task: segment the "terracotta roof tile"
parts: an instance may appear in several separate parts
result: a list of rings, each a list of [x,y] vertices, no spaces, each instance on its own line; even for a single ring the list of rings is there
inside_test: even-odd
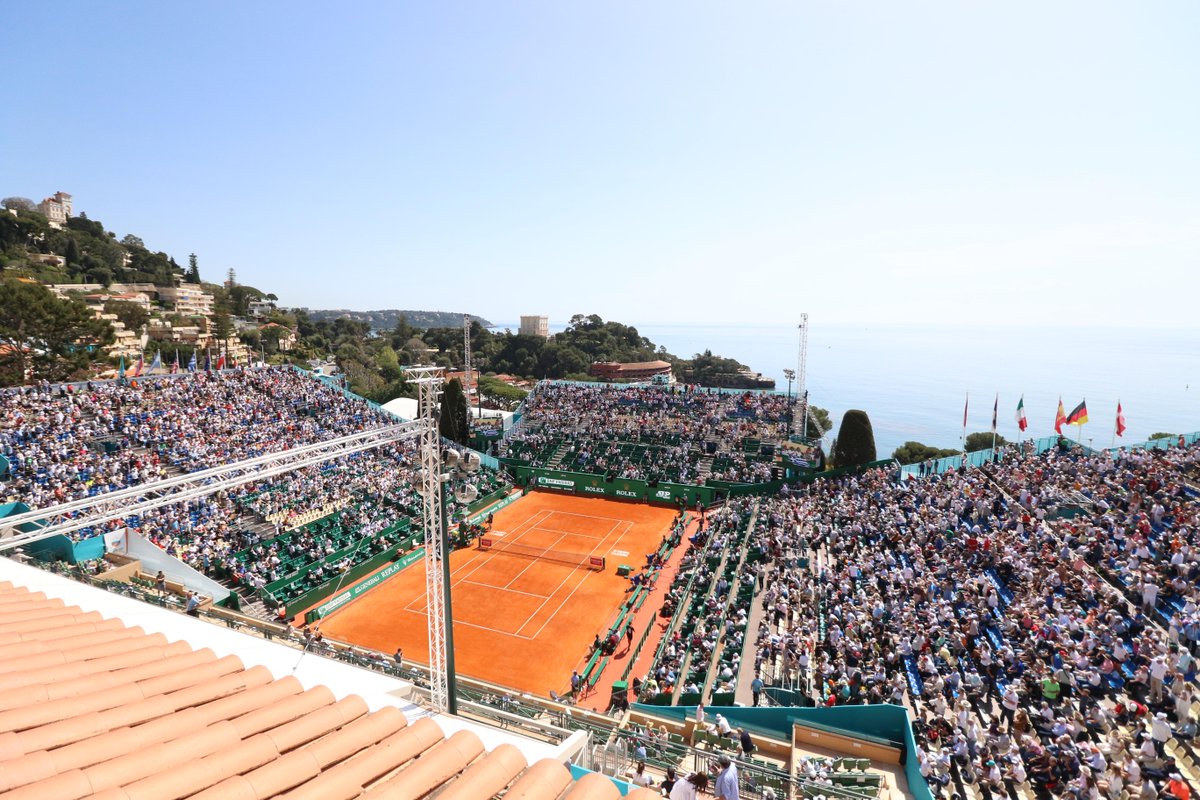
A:
[[[547,759],[528,767],[521,750],[504,743],[488,754],[476,733],[463,729],[447,738],[438,722],[425,717],[410,724],[401,711],[388,705],[371,714],[365,701],[354,695],[338,699],[323,685],[305,690],[293,676],[275,680],[264,666],[245,669],[241,660],[143,631],[8,582],[0,582],[0,793],[11,800],[92,797],[102,800],[161,800],[190,797],[206,800],[264,800],[268,798],[399,798],[417,800],[442,786],[445,800],[483,800],[509,788],[510,800],[554,800],[571,786],[570,797],[579,800],[612,800],[617,790],[607,778],[586,779],[573,786],[564,765]]]

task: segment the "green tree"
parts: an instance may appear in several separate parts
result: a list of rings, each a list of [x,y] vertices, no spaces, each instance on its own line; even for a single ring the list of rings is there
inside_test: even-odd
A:
[[[216,340],[226,346],[233,332],[233,325],[231,317],[227,309],[223,307],[216,308],[212,316],[213,334]]]
[[[466,399],[461,382],[456,378],[448,382],[445,386],[442,394],[439,419],[439,431],[443,437],[462,444],[466,444],[470,434]]]
[[[59,299],[44,286],[10,278],[0,281],[0,346],[0,381],[5,385],[18,385],[30,380],[62,381],[82,373],[99,354],[101,348],[112,343],[115,337],[111,325],[106,321],[97,319],[81,301]]]
[[[33,201],[27,198],[16,196],[4,198],[0,203],[5,209],[12,210],[33,211],[36,207]]]
[[[376,363],[382,378],[389,383],[393,383],[399,380],[402,374],[397,353],[391,346],[384,346],[379,352],[376,357]]]
[[[104,304],[105,312],[115,314],[127,330],[139,334],[149,321],[151,315],[140,305],[131,301],[111,300]]]
[[[832,423],[826,409],[810,405],[808,409],[807,429],[805,435],[810,438],[817,439],[821,438],[832,429]],[[805,424],[802,418],[795,421],[794,430]]]
[[[198,284],[202,282],[198,268],[198,261],[196,253],[189,254],[189,266],[185,278],[186,282]]]
[[[1150,440],[1165,439],[1171,439],[1176,438],[1177,434],[1165,432],[1157,432],[1150,435]]]
[[[913,441],[908,441],[892,453],[892,457],[902,464],[911,464],[929,460],[958,455],[959,451],[951,449],[941,449]]]
[[[505,402],[519,402],[529,393],[524,389],[511,385],[492,376],[484,376],[479,377],[479,388],[482,396]]]
[[[72,237],[67,239],[64,255],[66,261],[69,266],[78,266],[81,262],[81,253],[75,238]]]
[[[876,451],[872,427],[866,411],[852,409],[845,412],[833,450],[833,461],[837,467],[860,466],[876,460]]]
[[[122,238],[120,242],[124,247],[132,249],[146,249],[144,242],[141,238],[133,234],[127,234]]]
[[[969,434],[966,438],[965,443],[965,448],[967,452],[974,452],[992,447],[993,435],[990,431],[988,432],[977,432]],[[1003,437],[997,434],[995,437],[995,443],[997,447],[1008,444],[1007,440]]]

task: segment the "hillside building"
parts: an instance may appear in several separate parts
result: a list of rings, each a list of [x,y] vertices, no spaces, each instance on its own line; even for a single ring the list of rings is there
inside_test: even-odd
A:
[[[539,336],[547,339],[549,335],[548,316],[520,316],[519,334],[526,335]]]
[[[645,381],[656,380],[670,382],[672,375],[672,368],[668,362],[660,360],[645,362],[593,362],[588,373],[602,380],[615,381]]]
[[[200,284],[183,283],[173,287],[158,287],[157,291],[159,300],[179,314],[208,316],[212,314],[214,301],[213,296],[202,288]]]
[[[58,190],[53,196],[44,199],[36,209],[46,217],[51,227],[57,229],[63,228],[69,218],[73,215],[72,195]]]

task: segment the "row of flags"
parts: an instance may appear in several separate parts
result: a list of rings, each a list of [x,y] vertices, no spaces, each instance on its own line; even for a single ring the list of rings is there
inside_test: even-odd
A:
[[[161,351],[155,353],[149,369],[145,369],[144,356],[140,354],[136,363],[127,374],[131,378],[135,378],[150,374],[157,370],[163,369],[161,358]],[[222,370],[226,368],[226,354],[219,354],[215,366],[212,361],[211,354],[206,350],[204,370],[209,372],[213,369]],[[196,372],[198,367],[196,351],[193,351],[187,366],[187,372]],[[170,374],[178,374],[181,370],[178,350],[176,352],[174,361],[169,370]],[[120,359],[118,378],[124,380],[127,376],[124,357]],[[228,360],[228,368],[237,368],[236,359],[231,355]]]
[[[1065,413],[1063,402],[1060,396],[1055,421],[1055,431],[1061,436],[1063,424],[1081,426],[1089,422],[1086,400],[1082,401],[1069,413]],[[1028,423],[1022,395],[1016,408],[1015,419],[1019,428],[1023,434],[1028,427]],[[1127,428],[1125,416],[1119,400],[1116,409],[1115,436],[1122,436]],[[998,393],[994,403],[991,431],[996,434],[998,421]],[[966,431],[969,403],[969,394],[964,405],[963,427]]]

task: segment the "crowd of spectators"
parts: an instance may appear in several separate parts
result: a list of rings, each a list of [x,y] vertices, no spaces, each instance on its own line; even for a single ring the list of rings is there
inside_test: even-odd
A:
[[[1194,697],[1198,640],[1196,524],[1200,501],[1192,484],[1200,464],[1200,446],[1167,450],[1088,454],[1075,450],[1007,460],[976,469],[901,482],[881,469],[845,479],[815,482],[806,492],[764,500],[758,517],[770,556],[759,599],[764,616],[757,638],[756,663],[771,684],[797,686],[818,704],[906,702],[915,709],[921,769],[936,789],[963,780],[987,792],[1030,781],[1037,789],[1072,798],[1177,795],[1187,786],[1176,760],[1197,733]]]
[[[10,474],[4,488],[7,499],[38,508],[161,479],[173,469],[189,472],[387,424],[388,418],[365,403],[287,367],[212,373],[205,372],[124,383],[115,381],[62,386],[45,383],[0,392],[0,454],[8,459]]]
[[[59,386],[46,383],[0,392],[0,452],[10,464],[3,489],[7,501],[20,501],[35,509],[132,486],[392,423],[393,419],[362,401],[289,368],[201,373],[127,383],[111,382]],[[366,543],[356,555],[318,566],[315,578],[344,571],[390,542],[379,535],[404,518],[417,522],[421,512],[414,461],[415,443],[405,441],[244,485],[236,489],[110,521],[103,530],[128,527],[201,572],[256,588],[288,576],[279,553],[291,556],[287,563],[299,569],[332,556],[332,536],[305,529],[302,523],[320,517],[326,530],[336,529],[354,543]],[[481,497],[507,484],[499,475],[483,470],[449,484],[449,510],[453,518],[465,514],[465,505],[454,500],[455,492],[464,481],[473,485]],[[90,528],[75,534],[78,539],[104,532]]]
[[[589,386],[544,382],[526,399],[523,419],[501,446],[500,455],[525,461],[535,466],[547,466],[554,457],[564,469],[645,480],[654,479],[700,484],[707,478],[736,482],[757,483],[771,480],[774,456],[760,456],[757,443],[747,452],[746,440],[770,445],[786,437],[789,402],[785,395],[760,392],[729,393],[686,386],[675,387]],[[704,457],[712,459],[706,474],[701,473]]]

